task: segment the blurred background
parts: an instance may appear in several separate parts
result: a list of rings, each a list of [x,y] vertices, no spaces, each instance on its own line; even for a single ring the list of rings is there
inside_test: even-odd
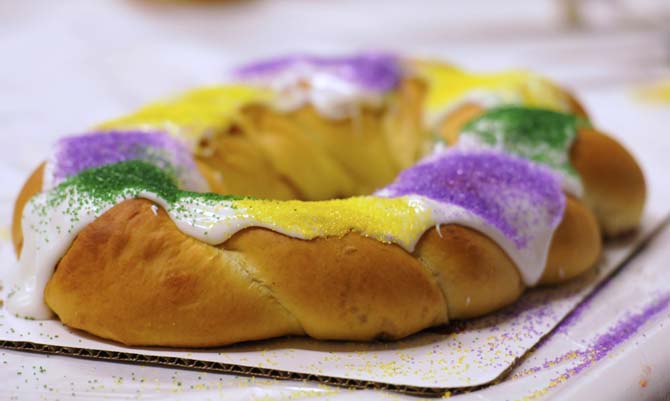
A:
[[[514,1],[482,0],[455,1],[435,0],[254,0],[220,1],[112,0],[22,1],[0,0],[0,148],[12,150],[4,153],[0,179],[18,187],[29,170],[46,155],[55,138],[84,130],[97,122],[129,112],[144,103],[194,86],[220,82],[229,66],[255,58],[290,52],[337,53],[368,49],[396,51],[403,54],[442,58],[480,71],[519,66],[546,74],[577,92],[602,128],[621,132],[621,123],[637,130],[649,119],[643,115],[617,120],[630,98],[647,99],[649,113],[668,112],[670,103],[670,0],[518,0]]]

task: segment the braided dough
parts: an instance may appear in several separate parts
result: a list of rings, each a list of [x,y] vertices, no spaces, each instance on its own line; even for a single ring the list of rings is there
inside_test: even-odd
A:
[[[438,222],[421,232],[411,248],[355,228],[336,234],[302,238],[267,226],[246,225],[219,243],[206,242],[185,233],[170,211],[153,198],[136,196],[117,202],[79,230],[56,265],[44,289],[44,301],[65,325],[130,345],[184,346],[189,347],[215,346],[287,335],[306,335],[319,339],[350,340],[396,339],[451,320],[480,316],[514,302],[529,285],[562,283],[594,266],[601,252],[601,230],[612,236],[638,224],[644,198],[644,179],[634,159],[616,141],[590,128],[580,128],[570,151],[570,159],[582,180],[586,203],[571,194],[566,195],[559,223],[553,230],[539,278],[529,284],[515,258],[500,241],[468,225]],[[318,200],[366,194],[387,184],[429,150],[430,136],[422,121],[422,105],[432,82],[419,76],[405,76],[378,102],[364,103],[353,116],[324,116],[319,104],[302,104],[289,111],[258,101],[245,101],[235,112],[235,119],[200,138],[193,147],[196,169],[213,191],[266,198]],[[17,255],[25,248],[23,214],[30,200],[52,180],[47,163],[40,166],[22,188],[15,206],[12,233]],[[450,143],[457,143],[463,123],[484,112],[484,108],[469,104],[444,115],[438,129]],[[153,109],[121,121],[116,129],[157,113]],[[582,107],[570,97],[573,110],[584,115]],[[200,99],[201,93],[183,99]],[[170,104],[160,106],[171,112]]]

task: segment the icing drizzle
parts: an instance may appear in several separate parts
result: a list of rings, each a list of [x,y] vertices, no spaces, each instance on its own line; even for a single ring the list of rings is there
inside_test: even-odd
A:
[[[325,116],[336,119],[354,116],[361,105],[378,106],[383,102],[384,95],[395,88],[401,80],[401,66],[399,60],[393,55],[381,53],[365,53],[346,57],[322,57],[310,55],[301,55],[281,57],[243,66],[233,71],[233,78],[256,85],[272,88],[277,94],[274,104],[279,110],[286,111],[294,110],[308,104],[314,106],[317,111]]]
[[[234,75],[240,78],[275,77],[291,69],[299,69],[303,68],[318,69],[320,73],[326,73],[353,84],[360,88],[380,92],[392,90],[399,82],[401,77],[401,70],[397,57],[390,54],[380,53],[363,53],[355,55],[340,57],[328,57],[309,55],[297,55],[280,57],[242,66],[234,71]]]
[[[536,224],[543,226],[556,226],[560,221],[566,203],[555,180],[543,169],[539,169],[522,159],[510,157],[499,153],[481,152],[474,153],[451,150],[418,164],[402,172],[393,183],[380,192],[386,196],[421,195],[436,201],[460,206],[482,217],[490,224],[497,228],[519,248],[526,248],[536,234],[533,229]]]
[[[397,196],[418,195],[434,201],[439,205],[457,206],[481,219],[484,225],[461,221],[458,214],[440,215],[443,211],[439,206],[433,207],[434,220],[437,224],[448,223],[462,224],[485,233],[502,247],[519,268],[522,278],[528,286],[538,281],[543,271],[553,232],[560,222],[565,208],[565,200],[558,182],[547,169],[523,159],[497,152],[484,151],[470,152],[454,149],[436,155],[402,172],[394,182],[376,194],[382,196]]]
[[[395,243],[410,252],[427,229],[440,224],[459,224],[476,229],[499,243],[517,265],[525,282],[531,286],[541,277],[551,236],[562,215],[564,200],[557,181],[542,168],[524,160],[494,152],[467,152],[452,150],[430,158],[402,173],[395,182],[375,195],[317,202],[260,200],[191,192],[180,189],[175,175],[144,160],[128,160],[84,170],[68,178],[57,186],[36,196],[27,203],[23,216],[24,239],[18,291],[7,303],[13,313],[36,318],[48,318],[51,314],[43,299],[43,292],[56,264],[80,231],[116,204],[130,198],[145,198],[163,207],[181,231],[209,244],[220,244],[245,227],[264,227],[296,238],[337,237],[353,231],[385,243]],[[137,141],[132,135],[128,135],[128,142]],[[106,142],[89,142],[100,146]]]

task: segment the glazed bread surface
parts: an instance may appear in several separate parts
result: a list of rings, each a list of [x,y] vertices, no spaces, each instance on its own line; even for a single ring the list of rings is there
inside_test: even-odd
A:
[[[560,284],[585,273],[599,261],[604,236],[615,236],[638,226],[645,199],[645,184],[641,169],[626,149],[609,136],[581,125],[571,131],[569,155],[563,146],[558,157],[578,172],[583,197],[549,169],[512,155],[480,148],[433,149],[434,139],[425,122],[431,83],[396,71],[399,77],[374,100],[344,97],[352,109],[340,116],[324,115],[318,104],[307,101],[287,110],[257,95],[255,86],[235,99],[229,87],[208,89],[145,109],[60,145],[64,166],[77,164],[81,150],[98,140],[100,163],[64,172],[54,197],[71,201],[70,194],[93,194],[80,204],[97,207],[98,212],[67,214],[55,211],[58,222],[81,221],[59,250],[39,288],[44,319],[54,312],[65,325],[129,345],[191,347],[207,347],[293,335],[329,340],[397,339],[452,320],[478,317],[515,302],[528,286]],[[43,162],[22,187],[14,209],[12,236],[16,252],[36,249],[41,238],[21,227],[24,208],[31,227],[44,220],[29,199],[58,183]],[[450,144],[457,144],[463,125],[488,111],[473,103],[464,103],[447,114],[437,132]],[[585,117],[587,112],[568,92],[563,93],[572,114]],[[118,143],[123,157],[104,159]],[[204,211],[218,217],[199,223]],[[126,163],[143,164],[140,170],[125,169]],[[535,149],[547,151],[546,135]],[[297,89],[311,91],[309,84],[298,82]],[[191,194],[207,188],[217,194]],[[47,204],[49,192],[38,199]],[[194,96],[199,103],[183,104]],[[177,215],[179,208],[193,214]],[[168,129],[175,125],[183,136]],[[105,181],[98,188],[89,182]],[[463,202],[448,197],[455,193]],[[151,122],[149,133],[143,119]]]
[[[320,339],[347,340],[396,339],[451,320],[480,316],[515,302],[525,288],[516,266],[496,243],[477,231],[455,224],[427,230],[411,254],[394,244],[385,244],[352,232],[344,236],[302,240],[261,228],[244,229],[217,247],[208,245],[182,233],[162,209],[155,213],[149,200],[134,199],[118,204],[84,229],[76,238],[60,261],[45,290],[45,302],[66,325],[130,345],[188,346],[193,347],[214,346],[286,335],[307,335]],[[552,242],[545,270],[540,282],[546,284],[562,282],[587,270],[596,262],[601,250],[600,235],[592,213],[578,201],[568,198],[565,214]],[[39,168],[35,177],[27,182],[16,205],[17,212],[22,211],[26,199],[41,189]],[[21,237],[16,236],[14,245],[20,250]]]

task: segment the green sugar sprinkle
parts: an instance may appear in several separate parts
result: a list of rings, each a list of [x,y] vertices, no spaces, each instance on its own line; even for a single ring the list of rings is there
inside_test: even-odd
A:
[[[201,193],[179,190],[174,175],[152,164],[139,160],[131,160],[85,170],[62,183],[54,190],[56,199],[58,193],[65,195],[69,188],[76,188],[77,192],[86,193],[91,197],[103,202],[115,202],[119,196],[133,192],[147,191],[152,192],[172,205],[183,197],[195,198],[208,201],[215,201],[238,200],[243,198],[229,195],[222,195],[211,193]]]
[[[163,169],[141,160],[131,160],[89,169],[69,178],[56,187],[40,195],[33,197],[30,202],[38,220],[29,224],[29,228],[41,237],[41,245],[49,244],[48,229],[52,224],[51,212],[58,208],[67,218],[65,227],[56,226],[57,233],[71,233],[81,220],[82,216],[99,216],[105,209],[114,205],[123,199],[138,198],[142,192],[153,193],[167,202],[169,211],[174,213],[181,219],[195,223],[199,216],[185,206],[199,201],[213,205],[219,202],[245,199],[240,197],[210,193],[201,193],[179,190],[175,176],[167,169]],[[226,207],[235,208],[234,204]]]
[[[468,123],[462,130],[461,135],[474,137],[484,146],[497,147],[507,152],[545,165],[574,177],[579,177],[570,160],[569,151],[580,127],[590,127],[590,122],[574,115],[542,109],[514,106],[505,106],[491,109]]]

